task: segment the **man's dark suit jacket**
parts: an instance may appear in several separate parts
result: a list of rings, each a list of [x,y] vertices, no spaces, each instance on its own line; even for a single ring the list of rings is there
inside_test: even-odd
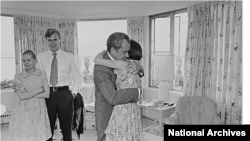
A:
[[[104,141],[106,136],[104,132],[108,124],[114,105],[127,104],[125,103],[137,102],[139,93],[137,88],[120,89],[118,92],[116,89],[116,84],[115,86],[116,79],[116,75],[114,74],[114,70],[115,69],[100,65],[95,65],[94,68],[94,74],[95,94],[95,112],[96,128],[98,137],[97,141]],[[106,59],[110,59],[110,58],[106,52],[103,57]]]
[[[78,94],[74,97],[74,104],[73,102],[74,108],[73,123],[73,129],[76,130],[79,140],[80,138],[80,133],[81,135],[84,131],[83,124],[84,126],[84,117],[85,119],[83,109],[85,108],[84,105],[83,98],[80,93],[76,93]]]

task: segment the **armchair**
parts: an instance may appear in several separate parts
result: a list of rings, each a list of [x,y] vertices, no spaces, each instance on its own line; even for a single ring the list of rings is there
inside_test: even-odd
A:
[[[217,113],[217,106],[215,102],[209,98],[204,96],[182,96],[184,97],[180,97],[177,101],[176,106],[174,113],[168,118],[165,118],[163,121],[164,124],[182,124],[180,125],[187,124],[195,124],[199,125],[212,124],[222,124],[222,122]]]

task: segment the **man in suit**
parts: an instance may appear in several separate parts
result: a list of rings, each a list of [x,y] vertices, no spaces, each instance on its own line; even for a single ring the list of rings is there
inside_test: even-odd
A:
[[[95,95],[95,99],[96,97],[95,106],[95,115],[97,135],[98,137],[97,141],[105,141],[106,136],[105,133],[105,129],[106,129],[112,113],[114,105],[124,104],[138,101],[141,91],[139,88],[135,88],[121,89],[117,91],[116,88],[115,81],[116,83],[116,75],[114,74],[114,70],[115,69],[100,65],[95,65],[94,68],[94,73]],[[116,60],[120,59],[125,58],[127,53],[130,49],[130,39],[126,34],[118,32],[115,32],[108,37],[107,44],[107,51],[104,55],[103,58],[105,59]],[[140,66],[137,70],[141,70]]]

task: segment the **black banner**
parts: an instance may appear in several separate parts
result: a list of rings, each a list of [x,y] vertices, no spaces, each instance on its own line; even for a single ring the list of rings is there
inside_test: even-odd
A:
[[[168,139],[166,138],[173,137],[249,137],[250,131],[250,126],[248,125],[164,125],[164,141]]]

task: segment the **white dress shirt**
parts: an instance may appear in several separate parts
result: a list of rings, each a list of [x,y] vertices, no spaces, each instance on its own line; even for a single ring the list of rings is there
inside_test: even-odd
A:
[[[77,93],[79,92],[82,80],[81,81],[81,76],[79,70],[76,60],[73,54],[69,53],[66,52],[59,49],[56,53],[57,53],[56,58],[57,56],[58,68],[58,82],[56,86],[57,87],[65,86],[69,86],[73,83],[72,93],[78,94]],[[48,81],[50,80],[51,68],[52,59],[53,59],[52,51],[46,51],[48,52],[44,52],[37,55],[38,62],[36,66],[38,68],[46,72],[47,73]]]

